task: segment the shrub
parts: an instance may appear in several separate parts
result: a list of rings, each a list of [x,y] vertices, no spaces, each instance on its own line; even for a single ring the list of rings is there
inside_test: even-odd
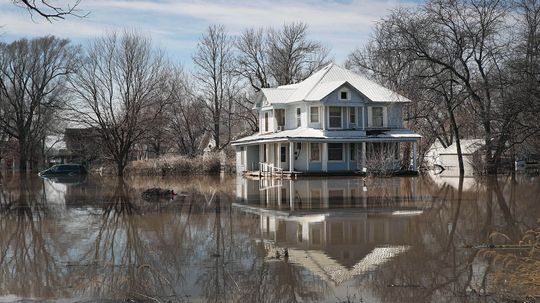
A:
[[[209,153],[202,156],[190,157],[179,155],[169,155],[155,159],[132,161],[126,169],[126,174],[133,175],[162,176],[188,174],[219,174],[221,170],[221,158],[219,154],[215,153]]]

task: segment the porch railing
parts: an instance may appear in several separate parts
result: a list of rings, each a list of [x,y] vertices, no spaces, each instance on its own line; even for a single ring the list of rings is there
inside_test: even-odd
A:
[[[283,177],[284,170],[280,167],[278,167],[270,163],[260,162],[259,165],[259,176],[278,176]]]

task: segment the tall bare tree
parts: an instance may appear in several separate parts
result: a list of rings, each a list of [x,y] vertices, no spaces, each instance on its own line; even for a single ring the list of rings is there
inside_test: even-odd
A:
[[[135,32],[126,31],[121,34],[111,33],[94,41],[87,49],[83,63],[77,74],[70,78],[72,91],[75,99],[71,107],[74,120],[88,127],[95,128],[101,138],[108,156],[116,165],[118,176],[123,175],[125,167],[128,163],[134,145],[140,141],[157,120],[164,109],[170,102],[170,94],[166,93],[171,89],[167,87],[167,80],[169,72],[167,68],[168,63],[161,51],[153,48],[150,39]]]
[[[228,144],[232,137],[232,119],[235,100],[238,96],[240,91],[239,78],[235,72],[234,66],[235,58],[233,39],[227,34],[224,26],[220,25],[213,25],[208,28],[206,33],[202,36],[197,46],[197,50],[193,58],[196,67],[196,71],[194,75],[198,83],[198,90],[206,108],[209,114],[212,125],[212,134],[215,144],[215,149],[219,150]],[[222,140],[224,136],[226,140]]]
[[[64,106],[66,99],[66,84],[67,76],[75,72],[78,48],[69,45],[69,40],[49,36],[30,40],[24,39],[7,44],[0,42],[0,128],[11,137],[17,139],[20,170],[26,170],[28,161],[35,160],[36,155],[40,150],[45,138],[54,125],[58,123],[57,114]]]
[[[319,42],[307,39],[308,31],[308,25],[300,22],[285,24],[281,30],[271,29],[268,33],[268,38],[270,73],[278,85],[284,85],[299,82],[310,76],[315,71],[329,62],[329,50]]]
[[[199,149],[200,142],[206,130],[206,117],[204,109],[205,107],[204,102],[196,97],[194,93],[194,88],[192,82],[182,69],[176,68],[174,73],[171,78],[173,91],[173,100],[170,125],[170,131],[175,134],[172,140],[178,151],[182,154],[193,156],[200,152]]]
[[[304,80],[321,67],[329,63],[329,50],[319,42],[308,38],[308,25],[303,22],[285,24],[279,29],[272,28],[266,29],[261,28],[257,29],[249,28],[244,30],[236,42],[238,53],[237,71],[248,80],[252,87],[257,91],[263,88],[294,83]]]
[[[446,106],[456,139],[460,137],[456,123],[452,121],[452,115],[458,110],[469,113],[472,121],[481,128],[485,143],[486,172],[495,174],[501,165],[503,154],[513,146],[535,134],[534,128],[523,124],[522,112],[531,108],[517,100],[511,75],[512,71],[509,61],[515,46],[510,18],[515,11],[510,1],[461,0],[455,1],[432,0],[418,8],[412,9],[397,9],[380,23],[393,41],[384,51],[393,54],[403,54],[407,59],[406,66],[414,66],[414,76],[429,78],[427,90],[438,84],[439,92],[444,94],[443,102]],[[462,98],[456,99],[454,88]],[[444,87],[444,91],[439,90]]]

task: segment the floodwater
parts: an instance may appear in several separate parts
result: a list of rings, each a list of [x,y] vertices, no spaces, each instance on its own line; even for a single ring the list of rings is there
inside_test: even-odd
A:
[[[0,301],[129,302],[481,302],[501,302],[510,298],[533,301],[539,287],[522,282],[512,273],[517,267],[504,260],[497,263],[497,256],[513,255],[513,261],[526,257],[529,252],[522,249],[485,248],[490,245],[519,243],[528,231],[538,228],[540,213],[540,181],[538,177],[523,175],[494,178],[458,178],[435,176],[391,178],[322,178],[294,180],[247,180],[233,176],[160,178],[140,177],[121,180],[91,176],[84,178],[41,179],[35,176],[4,176],[0,180]],[[179,194],[174,197],[142,197],[141,192],[152,187],[172,188]],[[540,275],[537,256],[533,267],[525,272],[538,279]]]

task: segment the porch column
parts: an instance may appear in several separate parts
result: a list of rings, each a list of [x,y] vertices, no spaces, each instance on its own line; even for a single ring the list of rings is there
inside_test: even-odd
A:
[[[293,172],[294,168],[294,142],[290,141],[292,142],[289,142],[289,171],[292,172]]]
[[[366,169],[366,142],[362,142],[362,161],[361,159],[362,167],[362,171],[365,167]]]
[[[413,171],[417,171],[417,141],[414,141],[413,144],[413,160],[412,169]]]
[[[325,142],[323,143],[322,144],[322,170],[325,172],[329,171],[328,170],[327,163],[328,165],[328,156],[327,145],[329,145]]]

